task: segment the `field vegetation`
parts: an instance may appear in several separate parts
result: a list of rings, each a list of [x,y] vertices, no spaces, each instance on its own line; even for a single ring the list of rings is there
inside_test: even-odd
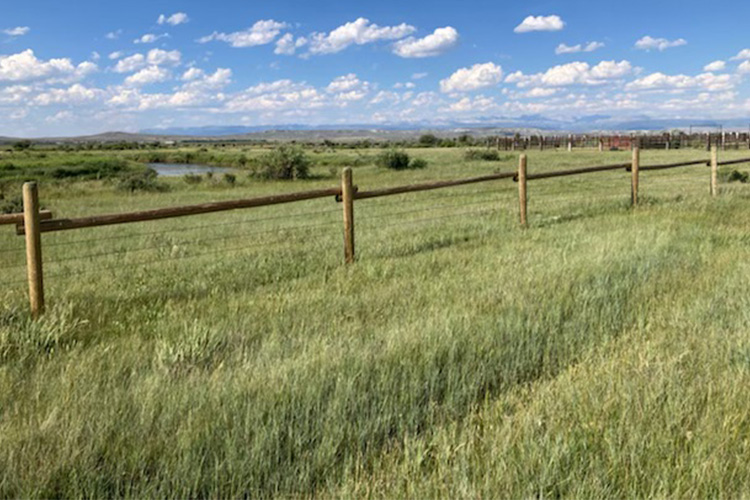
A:
[[[518,228],[516,184],[509,180],[355,202],[357,263],[343,266],[341,206],[331,199],[162,221],[47,234],[43,236],[48,312],[38,323],[29,319],[24,289],[23,242],[8,226],[0,231],[0,497],[333,497],[337,498],[742,497],[750,488],[750,185],[733,178],[748,172],[746,164],[725,169],[719,199],[709,198],[709,169],[703,166],[641,173],[641,207],[630,209],[630,175],[625,170],[529,182],[529,229]],[[429,168],[393,170],[377,166],[378,148],[306,147],[307,179],[259,179],[252,171],[272,146],[191,147],[70,152],[32,147],[0,153],[0,165],[18,165],[2,182],[5,201],[18,196],[22,179],[39,177],[42,204],[64,218],[337,186],[342,166],[354,166],[354,183],[365,189],[515,170],[519,154],[501,151],[497,158],[466,153],[466,148],[433,148],[426,142],[403,152],[426,161]],[[233,179],[203,176],[201,182],[148,177],[163,189],[121,188],[122,175],[58,178],[34,168],[82,167],[107,160],[132,176],[145,171],[144,162],[187,159],[236,168]],[[630,152],[561,151],[529,151],[529,173],[629,161]],[[643,165],[707,157],[705,150],[643,151]],[[722,159],[750,156],[747,151],[727,151]]]

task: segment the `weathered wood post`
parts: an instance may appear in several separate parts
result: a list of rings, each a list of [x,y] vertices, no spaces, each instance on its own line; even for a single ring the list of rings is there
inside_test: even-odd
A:
[[[598,142],[598,148],[600,153],[604,151],[604,141],[603,137],[600,136]]]
[[[342,170],[342,197],[344,229],[344,242],[345,264],[351,264],[355,261],[354,229],[354,190],[352,178],[352,169],[348,167]]]
[[[711,146],[711,157],[710,161],[711,165],[711,175],[710,190],[711,196],[716,197],[718,193],[718,149],[716,145]]]
[[[26,249],[27,271],[30,306],[32,317],[37,318],[44,312],[44,296],[43,273],[40,222],[40,208],[37,183],[33,182],[27,182],[23,186],[24,221]]]
[[[544,141],[545,143],[544,135],[540,135],[539,138],[539,150],[542,151],[544,150]]]
[[[527,177],[526,179],[527,171],[527,158],[526,154],[521,154],[519,158],[518,172],[517,177],[519,193],[520,223],[523,228],[527,227]]]
[[[631,206],[635,207],[638,203],[639,177],[640,155],[640,148],[636,145],[634,145],[632,151],[631,181]]]
[[[572,152],[573,146],[573,142],[572,135],[569,134],[568,136],[567,147],[568,152]]]

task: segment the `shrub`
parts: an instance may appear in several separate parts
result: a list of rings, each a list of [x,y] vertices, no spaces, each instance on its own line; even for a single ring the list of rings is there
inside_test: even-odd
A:
[[[439,138],[432,134],[424,134],[420,136],[418,141],[421,146],[432,147],[438,144]]]
[[[465,151],[464,156],[465,160],[470,161],[499,161],[500,157],[498,151],[493,149],[469,149]]]
[[[416,158],[411,161],[410,166],[409,168],[414,169],[423,169],[427,167],[428,166],[428,162],[424,159],[420,158]]]
[[[4,195],[0,194],[0,213],[4,214],[15,213],[23,213],[23,201],[21,197],[16,197],[5,199]]]
[[[188,184],[198,184],[202,182],[203,178],[202,176],[195,174],[187,174],[183,176],[183,180]]]
[[[722,180],[726,182],[735,182],[746,183],[750,182],[750,174],[736,170],[732,170],[731,172],[726,173],[722,175]]]
[[[157,178],[157,172],[154,170],[149,168],[141,172],[131,174],[120,179],[117,185],[117,189],[119,190],[131,192],[141,191],[152,192],[161,192],[168,191],[169,187],[165,184],[158,181]]]
[[[233,187],[236,183],[236,175],[228,173],[224,173],[223,178],[224,182]]]
[[[305,153],[298,147],[283,145],[274,150],[263,155],[258,160],[258,165],[254,170],[254,175],[268,179],[291,180],[308,178],[311,161]]]
[[[376,163],[379,167],[395,170],[404,170],[409,168],[410,162],[409,156],[406,152],[393,149],[382,153],[377,156]]]

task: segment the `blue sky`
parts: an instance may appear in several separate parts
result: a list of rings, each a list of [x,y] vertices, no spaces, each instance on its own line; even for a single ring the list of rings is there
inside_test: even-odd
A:
[[[730,8],[716,9],[700,1],[563,2],[417,1],[216,2],[123,1],[4,1],[0,24],[0,136],[74,135],[115,130],[135,131],[148,128],[214,125],[365,124],[477,122],[536,115],[563,121],[589,116],[715,119],[750,117],[750,37],[745,26],[750,14],[750,2],[735,2]]]

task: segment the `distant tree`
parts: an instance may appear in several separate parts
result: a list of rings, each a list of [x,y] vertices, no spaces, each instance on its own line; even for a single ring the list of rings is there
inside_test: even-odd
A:
[[[13,148],[18,151],[20,151],[29,149],[32,145],[31,141],[27,140],[21,140],[14,143],[13,144]]]
[[[418,141],[421,146],[429,147],[433,147],[438,144],[439,140],[434,134],[424,134],[420,136]]]

